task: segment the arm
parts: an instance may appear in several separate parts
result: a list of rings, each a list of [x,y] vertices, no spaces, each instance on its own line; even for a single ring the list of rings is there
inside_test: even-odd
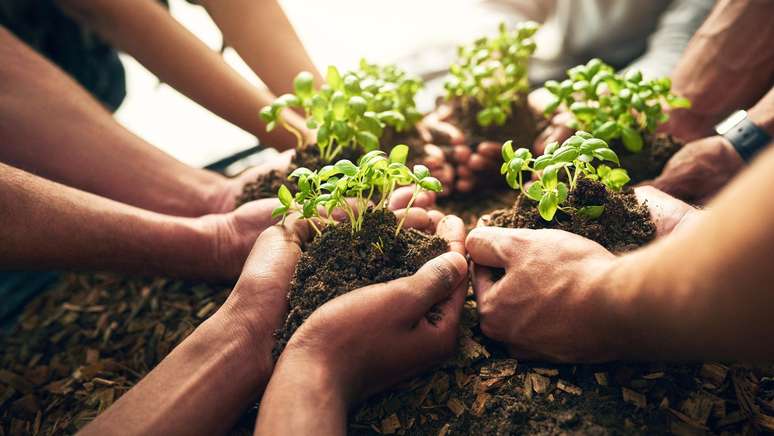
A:
[[[249,405],[259,397],[271,374],[272,364],[273,331],[279,327],[287,307],[286,296],[288,285],[300,253],[299,238],[290,224],[286,227],[274,226],[262,234],[255,245],[238,282],[224,305],[189,336],[140,382],[81,432],[85,435],[138,434],[180,435],[187,434],[225,434]],[[272,251],[272,258],[264,255],[268,251]]]
[[[465,245],[476,265],[474,286],[481,316],[482,331],[493,339],[506,342],[514,354],[521,357],[537,357],[570,362],[630,359],[639,360],[772,360],[774,340],[770,334],[774,326],[771,316],[773,296],[771,285],[774,274],[769,264],[774,252],[774,229],[771,225],[774,204],[765,200],[774,181],[774,150],[769,149],[701,213],[682,211],[678,220],[671,220],[673,232],[644,248],[620,257],[615,256],[596,243],[563,231],[485,228],[472,230]],[[506,277],[493,283],[488,267],[506,268]],[[545,323],[544,319],[557,319],[557,323]]]
[[[263,121],[258,116],[261,108],[274,100],[274,95],[268,90],[255,87],[226,64],[218,54],[211,50],[175,20],[163,7],[153,0],[59,0],[59,4],[76,19],[111,43],[135,57],[162,80],[216,114],[258,137],[267,143],[285,150],[295,145],[295,138],[281,128],[267,134]],[[305,125],[297,114],[287,113],[287,120],[305,132]],[[290,85],[292,76],[285,76],[285,81]]]
[[[58,182],[122,202],[158,212],[182,216],[196,216],[233,209],[235,197],[247,179],[231,180],[212,172],[191,167],[180,162],[136,136],[117,123],[106,110],[75,82],[4,29],[0,27],[0,59],[13,59],[13,62],[0,62],[0,161]],[[284,156],[285,161],[276,164],[286,164],[290,156]]]
[[[249,0],[200,0],[199,3],[204,6],[223,33],[225,42],[236,50],[245,61],[269,88],[277,94],[293,93],[292,78],[302,71],[307,71],[312,73],[318,86],[324,82],[279,4],[276,0],[257,1]]]
[[[346,434],[347,409],[369,396],[438,362],[452,352],[456,344],[459,320],[467,286],[467,264],[463,256],[464,225],[457,217],[446,217],[438,226],[437,233],[448,240],[454,253],[447,253],[430,261],[412,276],[355,290],[330,301],[316,310],[294,334],[281,356],[262,400],[255,431],[256,435],[299,434]],[[427,314],[434,306],[442,318],[433,324],[428,321]],[[363,329],[351,327],[368,324],[370,333],[364,334]],[[384,310],[384,307],[402,307],[397,311]]]
[[[770,25],[771,3],[764,0],[735,1],[731,0],[720,0],[710,15],[691,40],[681,60],[673,72],[673,89],[676,94],[689,98],[692,102],[692,108],[672,111],[671,119],[663,129],[686,141],[712,135],[712,127],[734,110],[752,106],[771,86],[774,73],[774,47],[769,43],[774,37],[774,27]]]
[[[236,278],[254,240],[262,230],[272,224],[271,211],[279,203],[274,200],[262,200],[250,203],[229,214],[209,215],[194,219],[159,214],[123,204],[52,182],[0,163],[0,248],[0,264],[5,268],[39,268],[109,270],[132,273],[169,275],[223,280]]]

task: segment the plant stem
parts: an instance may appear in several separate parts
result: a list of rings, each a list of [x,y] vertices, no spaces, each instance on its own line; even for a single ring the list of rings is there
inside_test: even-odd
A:
[[[278,116],[280,123],[284,128],[290,132],[296,137],[297,143],[296,149],[300,149],[304,145],[304,141],[303,136],[299,130],[287,123],[284,119],[280,113]]]
[[[411,207],[417,196],[419,192],[419,187],[417,186],[412,194],[412,196],[406,207],[404,216],[401,219],[397,227],[396,226],[395,236],[397,237],[406,219]]]

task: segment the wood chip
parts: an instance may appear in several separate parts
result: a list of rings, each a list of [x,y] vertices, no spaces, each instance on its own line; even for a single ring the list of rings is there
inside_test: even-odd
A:
[[[692,418],[693,421],[702,425],[705,425],[715,405],[714,400],[705,396],[694,396],[683,401],[679,410],[688,416]]]
[[[700,376],[712,384],[717,387],[721,386],[725,380],[727,376],[729,368],[723,364],[717,363],[706,363],[702,365],[699,374]]]
[[[394,434],[397,430],[401,428],[401,424],[400,421],[395,413],[394,413],[385,418],[381,423],[381,433],[386,434]]]
[[[596,372],[598,373],[594,373],[594,376],[596,381],[598,385],[603,386],[608,386],[609,382],[608,380],[608,376],[606,372]]]
[[[582,395],[583,390],[579,387],[571,384],[565,381],[560,379],[557,383],[557,388],[567,393],[578,396]]]
[[[214,312],[217,307],[216,303],[211,301],[201,308],[195,315],[199,318],[204,318],[208,316],[213,312]]]
[[[645,396],[640,393],[625,387],[622,387],[622,393],[624,401],[634,405],[639,408],[645,408],[647,405],[647,400]]]
[[[458,417],[462,415],[465,411],[465,405],[459,399],[452,397],[446,403],[447,407],[451,410],[454,415]]]
[[[449,433],[450,427],[449,423],[447,423],[439,430],[438,435],[439,436],[445,436]]]
[[[660,379],[664,377],[665,373],[661,371],[657,372],[656,372],[643,375],[642,378],[646,380],[653,380]]]
[[[486,409],[487,404],[492,395],[485,392],[482,392],[477,395],[471,408],[471,413],[476,416],[480,417]]]
[[[24,378],[10,371],[4,369],[0,369],[0,382],[12,387],[16,390],[24,394],[28,394],[32,392],[35,386]]]
[[[529,373],[528,377],[531,381],[532,388],[535,393],[542,394],[547,392],[550,385],[550,379],[542,375],[535,373]]]
[[[558,376],[559,372],[557,369],[553,368],[533,368],[533,371],[538,374],[549,377]]]

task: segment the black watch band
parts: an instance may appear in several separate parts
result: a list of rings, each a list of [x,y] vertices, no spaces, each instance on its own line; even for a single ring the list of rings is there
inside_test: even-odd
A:
[[[740,110],[735,112],[715,127],[716,132],[727,139],[737,151],[744,161],[748,162],[762,149],[771,141],[771,136],[764,130],[752,122],[746,111]]]

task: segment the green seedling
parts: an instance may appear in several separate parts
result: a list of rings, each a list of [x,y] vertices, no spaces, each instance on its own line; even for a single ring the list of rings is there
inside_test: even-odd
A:
[[[569,193],[574,190],[581,175],[594,180],[598,180],[611,190],[619,192],[630,179],[625,169],[613,168],[603,164],[593,165],[594,161],[619,163],[618,157],[605,141],[594,137],[586,131],[579,131],[560,145],[556,142],[549,143],[543,155],[534,158],[528,149],[524,148],[513,149],[512,141],[504,142],[502,149],[502,155],[504,162],[501,167],[501,174],[505,175],[508,185],[513,189],[520,190],[525,197],[538,202],[538,210],[543,220],[552,221],[558,209],[567,213],[576,212],[594,220],[604,212],[604,205],[587,206],[577,210],[565,205]],[[523,172],[539,173],[541,177],[525,189]],[[559,181],[560,170],[566,174],[568,182]]]
[[[561,82],[551,80],[546,82],[544,86],[554,97],[545,110],[545,115],[550,116],[562,106],[574,116],[568,127],[577,130],[590,131],[595,137],[608,141],[620,139],[628,151],[635,153],[641,152],[643,146],[643,133],[655,133],[658,126],[667,121],[668,115],[664,112],[663,107],[684,108],[690,107],[690,100],[671,94],[671,80],[667,77],[644,81],[641,71],[631,70],[624,74],[616,74],[612,67],[595,58],[586,64],[574,67],[567,71],[568,78]]]
[[[463,105],[468,107],[474,100],[481,108],[476,115],[477,123],[484,128],[491,125],[503,125],[511,114],[513,103],[519,101],[530,90],[527,75],[529,58],[535,50],[536,46],[532,37],[538,29],[538,23],[529,21],[518,24],[514,30],[508,30],[505,24],[501,22],[497,36],[480,38],[471,45],[458,47],[458,61],[450,67],[450,74],[444,85],[449,100],[456,98],[461,99]]]
[[[272,217],[286,217],[289,213],[298,212],[303,218],[308,219],[318,235],[322,232],[314,222],[333,224],[332,213],[336,208],[346,212],[353,233],[358,232],[362,229],[364,215],[371,204],[375,203],[371,210],[378,211],[387,207],[391,195],[397,187],[414,184],[415,190],[406,208],[410,208],[419,193],[425,191],[441,192],[442,188],[440,181],[430,175],[429,169],[422,165],[415,165],[412,172],[405,164],[409,149],[406,145],[398,145],[391,150],[389,156],[380,150],[370,151],[360,158],[357,165],[348,160],[340,160],[334,164],[326,166],[317,171],[313,171],[306,168],[298,168],[289,175],[289,179],[296,179],[299,188],[294,197],[286,186],[279,187],[278,197],[281,205],[273,211]],[[405,222],[405,215],[396,227],[396,236]]]
[[[267,130],[271,131],[279,124],[295,135],[299,149],[303,144],[303,135],[283,119],[283,112],[288,109],[298,109],[303,111],[308,129],[317,129],[317,146],[324,162],[333,162],[344,149],[360,147],[366,152],[378,149],[384,127],[388,125],[399,131],[403,131],[414,125],[421,117],[414,104],[414,96],[421,86],[421,82],[392,65],[378,66],[362,60],[359,69],[342,75],[336,67],[328,67],[325,84],[318,90],[314,89],[313,74],[306,72],[299,73],[294,80],[294,93],[280,96],[269,106],[264,107],[260,113],[262,120],[267,123]]]

